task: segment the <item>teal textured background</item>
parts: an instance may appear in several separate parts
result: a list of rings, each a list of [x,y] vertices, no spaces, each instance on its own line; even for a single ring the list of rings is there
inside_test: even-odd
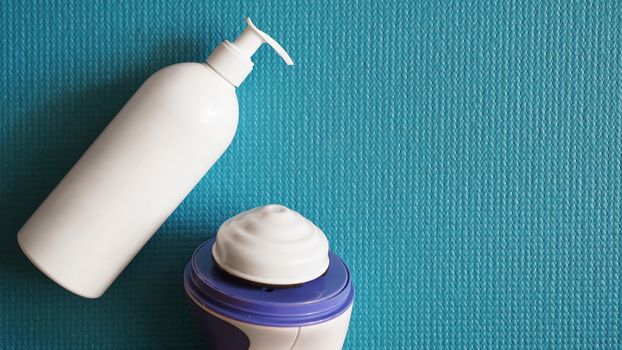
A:
[[[351,265],[358,293],[346,349],[474,348],[479,347],[526,348],[542,347],[615,348],[621,346],[620,276],[622,219],[622,8],[617,1],[310,1],[295,0],[279,2],[1,1],[0,23],[0,349],[44,348],[48,349],[199,348],[206,346],[186,309],[180,273],[195,247],[213,235],[224,220],[242,210],[276,201],[300,211],[326,231],[333,249]],[[233,39],[243,28],[246,15],[280,41],[297,63],[288,68],[267,48],[257,54],[255,71],[239,90],[240,128],[233,145],[101,299],[85,300],[66,292],[39,273],[19,251],[14,234],[144,80],[162,66],[185,61],[201,61],[223,38]]]

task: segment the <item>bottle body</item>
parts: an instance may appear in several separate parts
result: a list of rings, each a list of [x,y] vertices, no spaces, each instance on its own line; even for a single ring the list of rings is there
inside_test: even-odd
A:
[[[228,147],[237,129],[238,105],[234,87],[208,66],[197,63],[182,63],[162,69],[147,80],[46,199],[18,233],[18,241],[22,249],[32,262],[51,278],[64,287],[81,296],[95,298],[102,294],[155,232],[189,193]]]
[[[184,287],[190,308],[213,350],[338,350],[342,348],[347,333],[354,300],[354,290],[350,270],[342,259],[332,252],[328,252],[329,264],[324,274],[312,280],[296,285],[284,286],[266,285],[250,281],[228,273],[216,261],[212,254],[218,238],[209,240],[198,247],[184,270]],[[254,220],[254,227],[267,226],[271,228],[277,228],[272,220],[265,216],[252,214],[260,212],[251,210],[240,214]],[[235,225],[245,226],[239,215],[234,217]],[[236,242],[232,241],[226,244],[245,245],[243,237]],[[222,225],[216,237],[233,231],[223,230]],[[253,234],[258,232],[251,227],[246,226]],[[258,244],[264,247],[268,245],[265,240]],[[290,239],[291,235],[286,234],[281,236]],[[275,206],[267,206],[268,211]]]
[[[322,323],[297,327],[278,327],[264,326],[242,322],[223,316],[197,303],[191,299],[189,303],[192,312],[204,334],[210,342],[211,348],[215,350],[341,350],[347,334],[352,311],[352,304],[340,315]]]

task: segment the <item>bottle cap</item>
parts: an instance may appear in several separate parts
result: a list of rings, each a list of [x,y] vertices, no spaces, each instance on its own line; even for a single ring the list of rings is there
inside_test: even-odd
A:
[[[343,261],[332,252],[327,253],[331,263],[325,273],[314,280],[289,288],[272,288],[246,282],[225,272],[215,264],[212,254],[214,240],[212,239],[201,245],[194,253],[184,272],[184,284],[186,292],[192,302],[191,307],[197,311],[199,315],[205,314],[205,310],[239,321],[263,326],[280,327],[297,327],[321,323],[337,317],[347,311],[353,303],[354,290],[349,269]]]
[[[310,221],[297,212],[280,205],[269,205],[244,212],[228,220],[219,228],[212,251],[215,262],[225,271],[242,279],[266,285],[292,285],[304,283],[315,279],[322,275],[328,269],[329,261],[329,252],[328,240],[322,231]]]
[[[288,65],[294,65],[293,61],[284,49],[273,39],[268,35],[257,28],[252,22],[250,18],[246,18],[247,27],[233,43],[226,40],[217,47],[210,55],[207,60],[207,64],[219,73],[232,84],[238,87],[253,69],[252,56],[262,44],[269,44],[285,62]]]

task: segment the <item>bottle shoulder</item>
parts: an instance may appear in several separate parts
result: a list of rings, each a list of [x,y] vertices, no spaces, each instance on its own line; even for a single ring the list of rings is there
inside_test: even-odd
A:
[[[203,105],[207,104],[220,106],[222,108],[228,107],[237,113],[238,102],[235,87],[227,81],[216,72],[204,64],[198,63],[180,63],[163,68],[152,75],[142,86],[140,90],[146,90],[162,99],[161,101],[169,101],[173,100],[179,103],[194,105]]]
[[[237,127],[238,117],[238,102],[234,87],[215,72],[200,63],[182,63],[166,67],[158,71],[147,79],[128,104],[130,110],[147,104],[151,110],[160,115],[164,115],[184,125],[193,125],[198,128],[205,127],[214,128],[225,134],[232,134]]]
[[[156,77],[163,77],[171,80],[171,83],[180,82],[180,83],[191,84],[204,85],[208,84],[228,94],[235,94],[235,87],[205,63],[187,62],[185,63],[179,63],[168,66],[161,69],[152,75],[151,78]]]

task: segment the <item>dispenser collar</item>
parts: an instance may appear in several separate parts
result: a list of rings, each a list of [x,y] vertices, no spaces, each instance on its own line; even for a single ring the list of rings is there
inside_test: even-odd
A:
[[[250,18],[246,19],[247,26],[244,30],[233,43],[226,40],[217,47],[209,56],[206,63],[220,74],[237,88],[251,72],[253,67],[252,56],[262,44],[269,44],[285,62],[288,66],[294,64],[292,59],[279,43],[254,25]]]

